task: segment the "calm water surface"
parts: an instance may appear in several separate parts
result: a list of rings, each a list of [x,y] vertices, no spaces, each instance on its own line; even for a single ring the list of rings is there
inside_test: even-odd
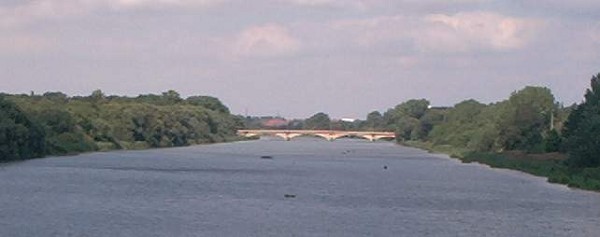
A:
[[[373,143],[361,140],[341,140],[330,142],[316,139],[300,138],[289,142],[269,140],[168,149],[98,153],[67,157],[40,159],[0,166],[0,236],[503,236],[600,236],[600,194],[569,189],[563,186],[545,183],[544,179],[513,171],[493,169],[474,164],[462,164],[445,156],[429,154],[416,149],[402,147],[386,142]],[[267,154],[273,159],[260,159]]]

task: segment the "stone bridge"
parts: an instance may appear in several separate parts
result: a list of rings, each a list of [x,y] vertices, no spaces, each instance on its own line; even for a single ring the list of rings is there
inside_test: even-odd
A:
[[[287,141],[288,141],[295,137],[302,136],[316,136],[324,138],[330,141],[343,137],[358,137],[373,141],[384,138],[391,139],[395,139],[395,133],[391,132],[363,131],[348,131],[326,130],[237,130],[238,135],[246,137],[277,136],[282,138]]]

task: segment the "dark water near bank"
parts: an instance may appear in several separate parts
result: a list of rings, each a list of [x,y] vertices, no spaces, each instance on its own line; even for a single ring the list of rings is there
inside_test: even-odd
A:
[[[340,140],[331,142],[315,139],[302,138],[289,142],[269,140],[169,149],[85,154],[78,156],[42,159],[0,166],[0,236],[600,236],[600,194],[569,189],[559,185],[548,184],[543,179],[513,171],[492,169],[474,164],[463,164],[440,155],[434,155],[384,142],[373,143],[361,140]],[[273,156],[262,160],[260,156]]]

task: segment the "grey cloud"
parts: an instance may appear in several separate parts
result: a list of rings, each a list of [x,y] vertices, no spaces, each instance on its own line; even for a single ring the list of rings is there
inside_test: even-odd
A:
[[[196,7],[198,8],[209,7],[223,3],[228,0],[33,0],[29,1],[24,1],[19,4],[14,3],[10,4],[0,5],[0,25],[5,27],[31,23],[41,20],[47,19],[83,16],[95,11],[109,10],[112,11],[120,11],[133,10],[141,8],[152,9],[158,9],[172,7]]]

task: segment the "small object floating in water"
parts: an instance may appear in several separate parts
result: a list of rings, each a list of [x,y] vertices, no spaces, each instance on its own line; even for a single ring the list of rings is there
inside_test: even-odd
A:
[[[388,167],[386,166],[382,167],[387,170]]]
[[[284,197],[287,198],[294,198],[297,196],[294,194],[284,194]]]
[[[273,157],[272,156],[264,155],[259,158],[264,159],[272,159]]]

